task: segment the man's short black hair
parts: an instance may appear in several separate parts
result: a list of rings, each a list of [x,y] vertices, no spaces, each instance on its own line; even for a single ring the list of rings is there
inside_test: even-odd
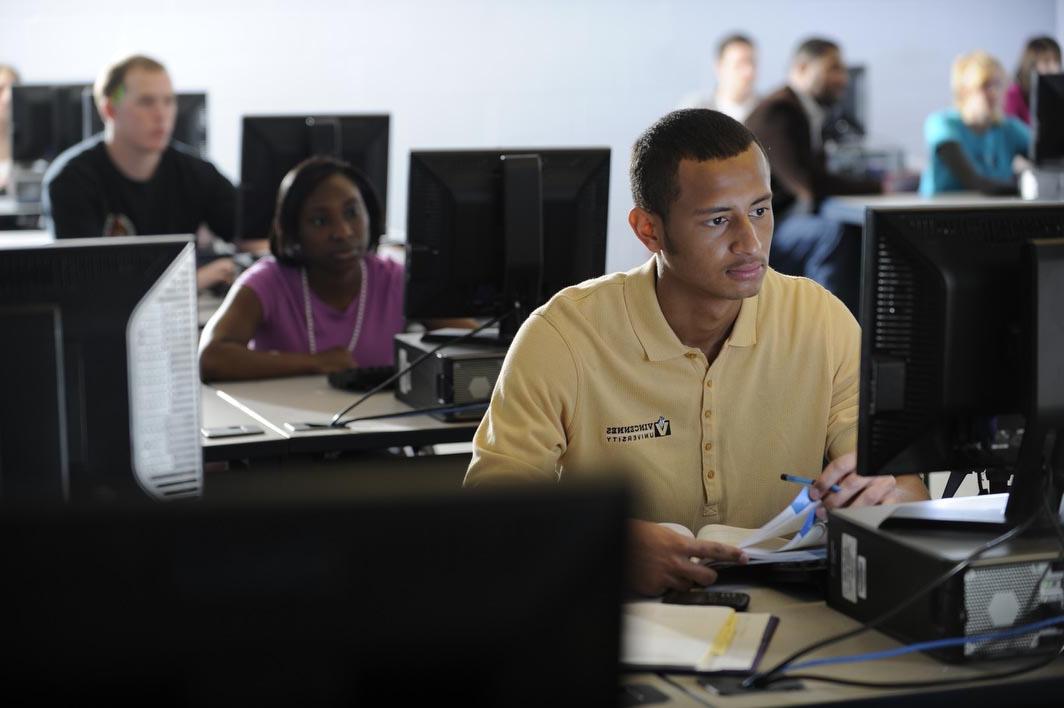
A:
[[[744,44],[752,48],[754,45],[753,41],[746,35],[739,33],[733,33],[723,38],[719,43],[717,47],[717,58],[720,59],[728,47],[733,44]]]
[[[831,52],[840,52],[840,47],[836,42],[822,37],[810,37],[801,42],[795,51],[794,56],[794,60],[812,60],[821,58]]]
[[[670,205],[679,195],[677,176],[680,162],[684,159],[700,161],[727,159],[742,154],[754,143],[765,150],[753,133],[743,125],[725,114],[707,109],[684,109],[672,112],[657,121],[638,138],[633,147],[630,171],[630,179],[634,202],[636,206],[666,219]]]

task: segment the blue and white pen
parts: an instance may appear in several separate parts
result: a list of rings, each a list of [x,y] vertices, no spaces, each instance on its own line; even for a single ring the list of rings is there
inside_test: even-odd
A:
[[[780,478],[785,481],[810,486],[814,484],[814,480],[806,477],[787,474],[781,474]],[[831,491],[836,493],[841,491],[841,487],[837,484],[834,484],[830,487]]]

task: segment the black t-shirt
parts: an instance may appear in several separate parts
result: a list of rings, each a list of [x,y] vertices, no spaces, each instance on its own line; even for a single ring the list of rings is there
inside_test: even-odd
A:
[[[174,143],[166,149],[152,178],[142,182],[132,180],[121,174],[108,155],[101,133],[72,147],[56,158],[45,175],[43,186],[43,212],[56,238],[129,235],[194,234],[201,224],[206,224],[215,235],[231,242],[234,238],[236,201],[235,187],[211,164],[189,153],[183,146]]]

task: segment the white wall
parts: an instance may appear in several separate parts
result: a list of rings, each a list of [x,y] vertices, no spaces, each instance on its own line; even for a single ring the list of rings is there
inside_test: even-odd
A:
[[[921,124],[926,113],[948,104],[948,67],[956,53],[981,47],[997,55],[1011,71],[1027,35],[1064,32],[1064,0],[750,0],[746,2],[677,0],[404,0],[369,2],[362,0],[154,0],[6,0],[0,4],[0,59],[17,65],[26,82],[92,80],[101,65],[118,54],[135,50],[153,54],[168,64],[178,89],[209,91],[211,158],[234,180],[239,174],[239,115],[260,112],[391,112],[392,130],[389,223],[400,234],[405,224],[406,165],[410,148],[564,145],[607,145],[613,148],[608,269],[628,268],[645,257],[626,224],[630,204],[626,173],[629,147],[636,135],[693,88],[711,83],[711,49],[722,34],[741,29],[761,43],[760,89],[767,91],[782,82],[789,56],[798,39],[815,32],[840,40],[849,61],[869,66],[871,131],[878,141],[904,147],[914,167],[922,164]]]
[[[1057,0],[1056,14],[1057,18],[1056,32],[1058,43],[1064,46],[1064,0]]]

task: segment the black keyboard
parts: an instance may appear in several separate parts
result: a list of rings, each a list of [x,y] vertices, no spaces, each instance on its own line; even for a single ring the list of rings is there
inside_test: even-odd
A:
[[[367,391],[377,386],[389,378],[395,375],[397,369],[393,366],[378,366],[376,367],[367,367],[353,368],[328,374],[328,380],[331,386],[348,391]],[[393,388],[393,384],[386,388]]]

